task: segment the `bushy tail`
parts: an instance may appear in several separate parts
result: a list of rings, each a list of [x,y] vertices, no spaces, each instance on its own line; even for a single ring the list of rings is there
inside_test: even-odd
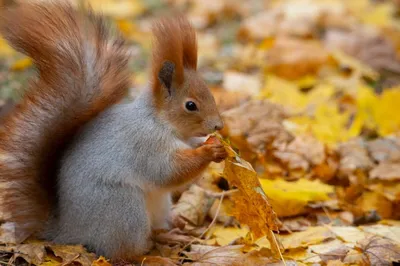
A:
[[[3,119],[0,128],[0,224],[0,238],[8,242],[19,242],[40,228],[48,216],[54,197],[56,168],[62,151],[80,127],[104,110],[122,99],[130,86],[130,75],[128,69],[128,57],[121,38],[112,36],[103,18],[90,11],[83,13],[60,1],[56,3],[27,3],[18,5],[2,12],[0,16],[0,33],[16,49],[32,58],[38,71],[38,77],[32,81],[20,104]],[[11,237],[5,232],[12,232]]]

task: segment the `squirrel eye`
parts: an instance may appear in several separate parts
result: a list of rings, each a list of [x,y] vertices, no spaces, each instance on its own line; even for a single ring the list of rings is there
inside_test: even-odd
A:
[[[186,102],[185,106],[188,111],[194,111],[198,110],[197,106],[196,105],[193,101],[189,101],[187,102]]]

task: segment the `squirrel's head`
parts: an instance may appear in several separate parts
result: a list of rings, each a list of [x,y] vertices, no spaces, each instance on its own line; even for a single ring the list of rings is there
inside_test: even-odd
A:
[[[197,44],[195,32],[188,21],[184,17],[178,16],[171,19],[164,19],[155,24],[153,28],[154,40],[152,72],[153,79],[152,82],[155,105],[161,116],[173,125],[175,129],[183,138],[187,139],[193,137],[205,136],[215,131],[223,129],[223,122],[219,113],[213,96],[204,81],[197,72]]]

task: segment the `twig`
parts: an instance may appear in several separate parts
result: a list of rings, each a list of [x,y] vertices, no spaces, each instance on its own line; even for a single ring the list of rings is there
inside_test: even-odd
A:
[[[274,243],[275,244],[280,257],[285,266],[287,265],[280,250],[280,248],[276,239],[274,232],[271,229],[270,232],[272,236]]]
[[[229,196],[239,191],[238,189],[234,189],[220,192],[213,192],[205,189],[201,187],[200,188],[208,195],[206,196],[215,197],[221,197],[222,195]]]

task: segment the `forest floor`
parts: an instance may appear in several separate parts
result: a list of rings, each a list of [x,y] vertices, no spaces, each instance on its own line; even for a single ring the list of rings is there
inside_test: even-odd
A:
[[[249,0],[164,0],[87,0],[95,10],[106,14],[123,33],[130,45],[133,56],[131,64],[134,83],[131,98],[146,87],[147,69],[151,46],[150,22],[162,14],[183,11],[197,28],[199,43],[199,70],[213,91],[226,125],[221,134],[235,150],[224,163],[212,165],[196,183],[174,195],[175,203],[172,213],[186,223],[184,228],[161,233],[157,237],[157,246],[138,265],[400,265],[400,1],[338,0]],[[21,245],[0,245],[0,265],[109,265],[106,258],[99,258],[79,246],[62,246],[30,239]],[[14,51],[0,38],[0,113],[5,112],[18,98],[34,71],[31,60]]]

